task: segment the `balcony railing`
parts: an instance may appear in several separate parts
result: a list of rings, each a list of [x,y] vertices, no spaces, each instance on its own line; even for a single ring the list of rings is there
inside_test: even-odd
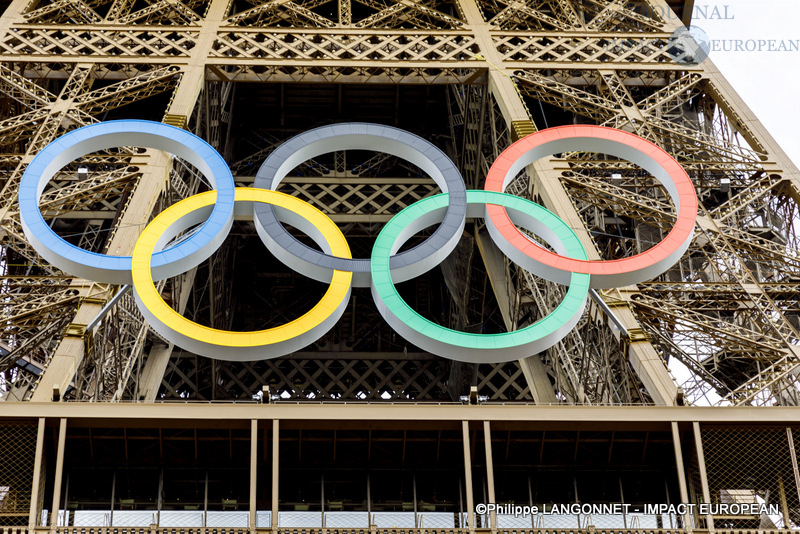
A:
[[[250,524],[250,511],[160,510],[59,510],[58,527],[93,528],[105,527],[120,528],[150,528],[153,524],[157,529],[170,528],[191,529],[218,528],[233,529],[272,528],[272,513],[268,511],[257,511],[254,525]],[[299,529],[304,532],[310,529],[389,529],[394,530],[401,529],[468,529],[468,515],[463,512],[407,511],[381,512],[353,511],[279,511],[276,526],[281,529]],[[682,520],[678,516],[667,514],[659,515],[637,514],[614,515],[564,514],[540,514],[521,516],[497,514],[497,529],[527,530],[534,529],[571,529],[583,530],[592,527],[599,531],[605,529],[619,530],[638,529],[669,531],[682,528]],[[475,526],[480,529],[491,527],[490,514],[475,514]],[[48,511],[44,510],[40,519],[40,525],[50,525]]]
[[[652,529],[642,528],[620,529],[591,527],[587,528],[535,528],[515,529],[507,528],[471,530],[458,528],[380,528],[373,526],[369,528],[259,528],[253,529],[232,527],[228,528],[156,527],[151,528],[133,527],[90,527],[56,527],[55,534],[248,534],[254,532],[258,534],[472,534],[591,534],[797,534],[798,530],[778,529],[742,529],[728,530],[718,529],[711,532],[705,529],[695,529],[688,531],[681,529]],[[50,527],[39,527],[30,531],[24,527],[0,527],[0,534],[44,534],[51,532]]]

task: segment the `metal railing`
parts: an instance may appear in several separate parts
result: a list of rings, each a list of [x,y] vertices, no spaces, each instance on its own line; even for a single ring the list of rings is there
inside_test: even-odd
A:
[[[347,529],[408,530],[412,529],[433,530],[450,530],[468,529],[468,513],[426,512],[309,511],[279,511],[278,515],[277,528],[283,530],[301,529],[304,534],[316,529],[331,530]],[[250,529],[250,513],[245,511],[162,510],[60,510],[57,525],[61,527],[102,528],[141,527],[161,529],[228,528]],[[612,529],[616,532],[646,530],[682,530],[682,518],[676,515],[655,515],[637,514],[615,515],[559,514],[540,514],[521,516],[497,514],[497,530],[512,529],[516,531],[563,529],[573,531]],[[253,528],[268,529],[272,527],[272,516],[271,511],[257,511]],[[491,514],[475,514],[475,529],[491,529]],[[49,525],[48,510],[43,510],[39,525]]]
[[[259,533],[268,534],[469,534],[470,530],[456,528],[448,529],[426,528],[379,528],[374,526],[370,528],[297,528],[257,529]],[[234,528],[152,528],[132,527],[128,528],[108,527],[59,527],[54,531],[58,534],[248,534],[250,529]],[[681,529],[650,529],[646,528],[630,529],[605,529],[592,527],[587,529],[535,528],[524,529],[498,528],[495,532],[499,534],[688,534]],[[781,529],[773,530],[751,529],[735,530],[715,530],[713,534],[796,534],[796,530]],[[22,527],[0,527],[0,534],[41,534],[49,531],[49,528],[42,528],[31,531]],[[712,534],[706,529],[693,529],[692,534]],[[477,529],[478,532],[493,532],[489,529]]]
[[[57,523],[58,527],[74,527],[82,529],[93,529],[106,527],[119,528],[150,528],[154,525],[157,529],[184,528],[233,528],[250,529],[250,515],[248,511],[214,511],[192,510],[116,510],[60,510]],[[257,511],[255,528],[271,528],[271,511]],[[43,510],[39,525],[49,525],[49,510]],[[322,526],[316,523],[309,526]],[[319,513],[317,516],[319,524]]]

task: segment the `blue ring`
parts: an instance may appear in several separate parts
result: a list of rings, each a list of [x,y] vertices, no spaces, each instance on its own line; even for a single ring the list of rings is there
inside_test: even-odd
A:
[[[28,165],[21,179],[18,195],[21,221],[24,233],[33,247],[44,259],[64,271],[94,281],[118,284],[131,283],[131,256],[113,256],[87,251],[69,243],[57,235],[45,221],[39,208],[39,200],[48,182],[59,170],[72,161],[88,153],[113,147],[134,146],[161,149],[183,158],[193,165],[206,177],[217,192],[216,202],[208,218],[199,229],[181,243],[153,255],[152,261],[154,278],[161,279],[177,275],[198,264],[211,255],[225,238],[232,224],[234,211],[235,184],[230,169],[220,154],[207,142],[185,130],[161,123],[141,120],[117,120],[89,125],[70,132],[48,144]]]

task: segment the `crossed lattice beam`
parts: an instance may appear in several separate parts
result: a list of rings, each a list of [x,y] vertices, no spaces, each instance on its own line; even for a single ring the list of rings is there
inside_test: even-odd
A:
[[[523,93],[603,124],[633,131],[669,148],[700,182],[701,200],[710,206],[707,218],[718,227],[704,226],[690,249],[716,278],[738,289],[703,293],[691,315],[696,344],[709,343],[715,330],[737,347],[733,330],[761,351],[762,373],[730,396],[738,402],[749,402],[784,377],[795,358],[786,348],[796,337],[790,324],[775,320],[775,313],[791,312],[789,290],[798,262],[792,248],[750,232],[756,209],[770,209],[788,194],[781,173],[770,166],[772,157],[737,109],[697,67],[675,66],[666,50],[670,33],[652,9],[645,16],[621,0],[521,0],[513,2],[478,2],[488,29],[477,38],[461,5],[430,2],[338,1],[331,16],[320,15],[326,2],[315,0],[253,2],[254,7],[235,14],[229,9],[211,21],[203,1],[152,1],[137,11],[133,1],[59,0],[32,4],[0,33],[0,50],[12,64],[0,68],[0,87],[20,112],[0,122],[0,140],[12,153],[3,160],[15,170],[5,175],[4,199],[7,242],[33,263],[41,261],[25,243],[11,202],[13,187],[29,157],[66,128],[89,124],[108,110],[176,87],[178,72],[190,69],[190,63],[204,63],[208,80],[233,81],[340,82],[483,84],[493,68],[515,76]],[[665,230],[671,223],[670,208],[658,197],[605,183],[601,175],[632,170],[624,162],[599,161],[576,154],[556,164],[566,166],[562,182],[575,193],[576,210],[587,217],[591,207],[603,211],[623,209],[631,218]],[[428,186],[414,183],[395,188],[366,180],[336,186],[322,180],[319,184],[287,183],[292,192],[346,217],[388,213],[434,191]],[[71,211],[109,213],[120,205],[108,199],[138,185],[138,177],[122,167],[77,181],[62,177],[44,200],[47,214],[63,215]],[[475,126],[494,110],[480,107],[481,91],[474,91],[461,104],[460,116],[468,134],[458,157],[476,184],[496,154],[474,148],[494,134],[493,149],[499,146],[495,120],[486,120],[484,129]],[[676,316],[642,312],[647,327],[663,339],[685,335]],[[643,300],[665,296],[680,309],[690,306],[678,287],[643,287]],[[709,307],[735,303],[740,323],[722,324],[707,313]],[[722,174],[729,176],[734,193],[725,201],[711,205]],[[615,360],[596,366],[614,379],[625,379],[625,367]],[[772,268],[777,286],[746,272],[751,264]],[[35,79],[66,77],[68,82],[57,96]],[[703,124],[690,120],[684,112],[690,101],[706,115]],[[514,383],[518,372],[492,371],[486,387],[499,377]],[[552,289],[541,288],[539,306],[551,306]],[[92,90],[93,79],[117,79],[121,82]],[[612,400],[613,394],[599,388],[586,394]],[[482,60],[489,51],[501,59],[492,65]],[[574,342],[566,350],[575,355],[580,344]],[[106,380],[109,385],[125,375],[117,373]],[[734,131],[742,134],[747,144],[737,141]],[[17,154],[23,144],[28,155]]]

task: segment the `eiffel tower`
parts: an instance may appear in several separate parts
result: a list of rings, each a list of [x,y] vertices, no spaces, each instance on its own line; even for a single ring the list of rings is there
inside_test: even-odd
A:
[[[88,532],[228,534],[271,530],[274,534],[382,531],[388,534],[563,529],[713,531],[788,529],[800,526],[800,407],[800,256],[795,232],[800,196],[799,171],[712,63],[676,44],[692,18],[691,0],[0,0],[0,307],[4,319],[0,351],[0,528],[73,534]],[[554,126],[593,124],[634,133],[665,149],[688,171],[699,197],[698,219],[689,249],[670,270],[645,283],[594,292],[576,328],[549,350],[500,364],[467,364],[432,355],[401,337],[381,318],[368,288],[355,288],[341,320],[318,342],[284,357],[254,362],[220,361],[196,355],[155,332],[140,314],[129,287],[75,278],[41,258],[23,233],[17,196],[24,169],[47,144],[81,126],[117,119],[145,119],[183,128],[208,142],[227,160],[237,186],[252,186],[261,162],[287,139],[318,126],[356,121],[399,127],[432,142],[453,159],[469,189],[482,189],[491,164],[513,141]],[[184,160],[151,148],[121,147],[88,154],[61,168],[44,191],[39,207],[52,230],[84,250],[129,255],[144,226],[167,207],[208,188],[200,171]],[[574,230],[593,260],[616,260],[646,251],[665,237],[678,215],[664,188],[638,165],[606,154],[572,152],[541,159],[522,171],[505,190],[548,207]],[[399,287],[418,313],[442,326],[473,333],[501,333],[531,325],[555,309],[566,290],[515,265],[498,250],[482,220],[469,221],[455,251],[437,268]],[[236,220],[228,239],[210,259],[184,274],[156,283],[164,300],[189,319],[209,327],[245,331],[281,325],[311,308],[325,289],[284,266],[260,243],[252,222]],[[280,189],[321,209],[344,231],[355,257],[367,257],[381,227],[402,209],[440,190],[420,168],[391,154],[344,149],[307,160],[290,172]],[[546,503],[751,504],[774,506],[763,513],[706,513],[693,509],[650,513],[639,507],[611,517],[590,511],[550,515],[540,508]],[[507,502],[539,509],[521,516],[476,505]]]

